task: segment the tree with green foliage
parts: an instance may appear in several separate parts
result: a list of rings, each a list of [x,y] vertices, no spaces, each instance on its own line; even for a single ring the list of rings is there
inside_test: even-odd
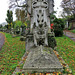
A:
[[[16,9],[16,14],[15,12],[17,19],[17,20],[22,21],[24,23],[26,18],[26,14],[25,9],[21,8],[23,9]]]
[[[18,20],[14,22],[16,23],[15,24],[14,28],[19,27],[20,29],[21,25],[22,25],[24,24],[20,21]]]
[[[8,10],[7,11],[7,16],[6,20],[8,24],[7,27],[7,29],[11,29],[11,28],[13,25],[13,12]]]
[[[57,18],[55,15],[56,11],[54,11],[51,15],[50,13],[50,17],[51,27],[51,31],[54,31],[56,37],[57,36],[62,36],[63,34],[63,30],[65,26],[65,19],[63,18]]]

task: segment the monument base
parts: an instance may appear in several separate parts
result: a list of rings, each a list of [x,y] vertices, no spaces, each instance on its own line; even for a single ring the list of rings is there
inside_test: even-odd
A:
[[[56,56],[51,48],[49,47],[38,46],[38,47],[31,48],[28,56],[23,67],[23,72],[29,72],[27,73],[38,72],[61,72],[63,70],[63,66],[62,68],[61,64]]]

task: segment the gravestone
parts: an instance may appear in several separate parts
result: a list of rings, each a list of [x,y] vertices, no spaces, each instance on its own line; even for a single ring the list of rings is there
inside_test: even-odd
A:
[[[21,36],[20,39],[21,41],[25,41],[26,35],[26,29],[25,25],[22,25],[20,29]]]
[[[10,34],[14,35],[12,34],[14,34],[13,30],[15,29],[11,28],[11,30]]]
[[[54,34],[55,33],[51,32],[50,23],[50,13],[54,12],[53,11],[53,0],[27,0],[27,9],[31,19],[30,30],[30,34],[29,32],[27,36],[26,34],[26,46],[25,44],[26,48],[26,52],[28,52],[29,53],[27,58],[23,67],[23,72],[34,72],[32,71],[39,72],[55,72],[62,71],[63,67],[62,68],[61,64],[58,59],[55,55],[53,51],[53,50],[56,46],[56,42],[54,38]],[[50,44],[49,46],[50,42],[53,46],[54,44],[53,48]],[[48,40],[51,39],[53,40]]]
[[[13,38],[21,35],[19,26],[15,27],[17,28],[11,28],[10,33],[10,35],[11,33]]]
[[[21,28],[21,36],[25,36],[25,32],[26,28],[25,25],[22,25]]]
[[[20,33],[20,27],[18,25],[16,28],[16,35],[19,35]]]

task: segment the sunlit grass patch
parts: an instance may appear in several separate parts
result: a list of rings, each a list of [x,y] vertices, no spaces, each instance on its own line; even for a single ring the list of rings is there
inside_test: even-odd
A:
[[[20,37],[11,38],[13,37],[9,34],[8,33],[4,33],[4,34],[6,38],[5,39],[5,43],[1,51],[0,52],[0,71],[1,75],[12,75],[12,73],[18,65],[18,64],[25,52],[25,42],[23,41],[24,42],[20,41]],[[72,70],[74,75],[75,75],[74,71],[75,73],[75,42],[74,42],[69,38],[65,36],[61,37],[56,37],[57,45],[57,50],[61,56],[62,56],[64,60],[69,66]]]
[[[75,33],[75,29],[74,29],[70,31],[73,33]]]
[[[3,33],[5,34],[5,43],[1,51],[0,52],[0,71],[1,75],[11,75],[14,70],[18,64],[22,57],[25,52],[25,42],[20,41],[20,37],[11,38],[13,37],[9,34],[7,33]]]
[[[72,70],[74,75],[75,73],[75,42],[74,42],[69,38],[65,36],[61,37],[56,37],[57,45],[57,50],[61,56],[62,56],[64,60],[69,66]]]

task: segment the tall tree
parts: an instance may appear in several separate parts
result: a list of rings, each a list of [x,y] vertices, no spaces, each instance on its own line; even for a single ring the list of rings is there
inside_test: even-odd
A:
[[[17,20],[20,20],[20,10],[18,9],[17,8],[15,12]]]
[[[10,2],[9,8],[12,9],[10,8],[14,8],[18,7],[16,10],[16,14],[15,12],[17,19],[17,20],[22,21],[24,23],[27,16],[26,13],[27,15],[26,5],[27,7],[26,2],[28,0],[9,0]],[[21,10],[20,8],[21,6]]]
[[[7,16],[6,20],[8,24],[8,28],[12,28],[11,27],[13,23],[13,15],[12,11],[7,10]]]
[[[22,21],[24,24],[25,20],[26,14],[25,10],[21,9],[16,9],[16,14],[15,12],[17,19],[17,20]]]
[[[66,13],[66,15],[74,15],[75,13],[75,0],[62,0],[61,5],[63,9],[64,13]]]

